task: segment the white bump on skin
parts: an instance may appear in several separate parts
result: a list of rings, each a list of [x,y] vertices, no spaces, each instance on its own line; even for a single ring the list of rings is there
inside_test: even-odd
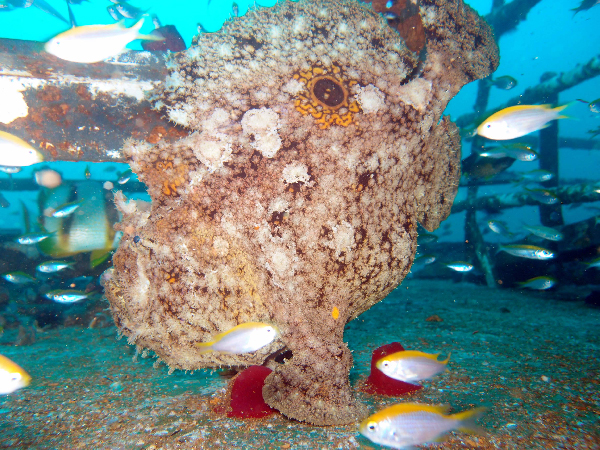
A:
[[[301,163],[297,162],[296,163],[288,164],[284,169],[282,175],[282,179],[286,184],[290,184],[294,183],[299,182],[307,183],[310,178],[307,166]]]

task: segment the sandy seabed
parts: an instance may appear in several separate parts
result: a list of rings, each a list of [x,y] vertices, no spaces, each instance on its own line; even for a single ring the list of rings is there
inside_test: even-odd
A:
[[[350,377],[355,385],[368,376],[371,351],[382,345],[396,340],[408,348],[451,355],[448,372],[428,382],[409,401],[452,405],[454,412],[482,405],[490,409],[480,422],[487,431],[485,435],[450,434],[438,449],[600,449],[600,310],[587,307],[576,291],[540,292],[503,290],[447,281],[407,280],[386,299],[346,326],[345,337],[356,361]],[[115,326],[100,328],[56,328],[38,334],[34,344],[15,347],[16,331],[8,330],[0,338],[0,352],[24,367],[34,379],[29,387],[0,398],[0,448],[21,449],[279,449],[359,449],[380,448],[358,434],[357,425],[341,427],[311,427],[276,414],[261,420],[235,420],[211,412],[227,382],[227,377],[203,369],[192,374],[176,371],[170,375],[164,364],[155,369],[152,358],[135,357],[135,348],[116,338]],[[358,394],[373,412],[403,400]]]

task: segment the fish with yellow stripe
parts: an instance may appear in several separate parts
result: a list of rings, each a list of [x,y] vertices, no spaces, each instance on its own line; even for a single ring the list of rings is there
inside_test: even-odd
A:
[[[75,183],[65,183],[53,189],[43,190],[40,194],[38,201],[40,207],[42,226],[49,236],[38,244],[39,249],[46,255],[55,258],[63,258],[85,252],[91,252],[90,260],[92,268],[102,263],[117,246],[121,236],[121,232],[115,232],[113,226],[118,220],[118,215],[109,191],[104,190],[101,183],[96,181],[83,181]],[[74,213],[61,217],[48,217],[42,212],[56,209],[69,202],[78,202],[79,206]]]
[[[123,21],[115,24],[107,24],[85,25],[72,28],[54,37],[47,42],[44,47],[47,52],[63,60],[80,63],[95,63],[118,55],[125,50],[126,45],[137,39],[152,40],[164,40],[162,36],[144,35],[138,33],[145,22],[141,19],[129,29],[125,27]]]
[[[363,420],[359,427],[359,432],[374,443],[398,449],[407,449],[417,445],[442,441],[447,432],[454,430],[470,433],[480,433],[480,427],[475,424],[476,420],[484,414],[486,408],[478,408],[454,414],[448,415],[449,406],[435,406],[413,403],[403,403],[391,406],[380,411]]]
[[[435,354],[430,354],[418,351],[410,350],[393,353],[381,358],[376,363],[376,367],[386,375],[394,379],[412,384],[416,384],[416,382],[432,378],[446,370],[450,355],[443,361],[438,360],[439,353]]]
[[[505,108],[493,114],[477,127],[477,132],[479,135],[492,140],[508,140],[518,138],[547,127],[551,121],[569,117],[561,114],[561,113],[569,104],[553,108],[549,105],[518,105]]]
[[[211,351],[232,354],[242,354],[256,351],[269,344],[276,338],[279,333],[278,329],[274,326],[263,322],[247,322],[238,325],[222,333],[217,334],[210,342],[196,343],[196,346],[200,348],[200,355]]]

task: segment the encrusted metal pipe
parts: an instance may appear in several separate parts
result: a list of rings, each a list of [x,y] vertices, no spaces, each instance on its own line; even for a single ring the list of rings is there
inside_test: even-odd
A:
[[[166,54],[162,52],[133,51],[125,53],[107,62],[92,64],[81,64],[62,61],[44,51],[42,43],[30,41],[0,39],[0,96],[3,106],[0,116],[0,129],[20,137],[41,150],[46,160],[105,162],[125,162],[120,150],[125,140],[132,137],[154,143],[172,136],[181,137],[181,130],[152,108],[145,94],[163,82],[166,76]]]

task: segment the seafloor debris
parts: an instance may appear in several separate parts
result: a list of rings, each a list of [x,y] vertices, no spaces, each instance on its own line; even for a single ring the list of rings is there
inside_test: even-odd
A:
[[[119,193],[115,199],[124,216],[117,229],[127,230],[113,259],[115,269],[105,286],[116,323],[132,344],[152,350],[173,369],[192,369],[225,365],[242,366],[261,364],[272,354],[285,348],[291,352],[267,378],[262,392],[265,402],[289,417],[319,425],[348,424],[365,415],[367,409],[354,398],[347,378],[353,359],[343,339],[344,325],[390,293],[407,274],[416,251],[417,221],[432,232],[448,214],[458,186],[460,167],[460,138],[456,126],[441,114],[449,100],[468,82],[487,76],[498,64],[497,47],[486,23],[461,1],[421,0],[420,14],[427,41],[427,54],[421,60],[379,13],[354,0],[299,1],[255,11],[227,23],[220,32],[197,35],[191,48],[173,56],[165,88],[155,93],[155,105],[191,134],[174,143],[130,140],[124,149],[134,172],[147,184],[153,204],[127,200]],[[248,321],[273,323],[282,335],[266,347],[249,354],[203,353],[195,344]]]

